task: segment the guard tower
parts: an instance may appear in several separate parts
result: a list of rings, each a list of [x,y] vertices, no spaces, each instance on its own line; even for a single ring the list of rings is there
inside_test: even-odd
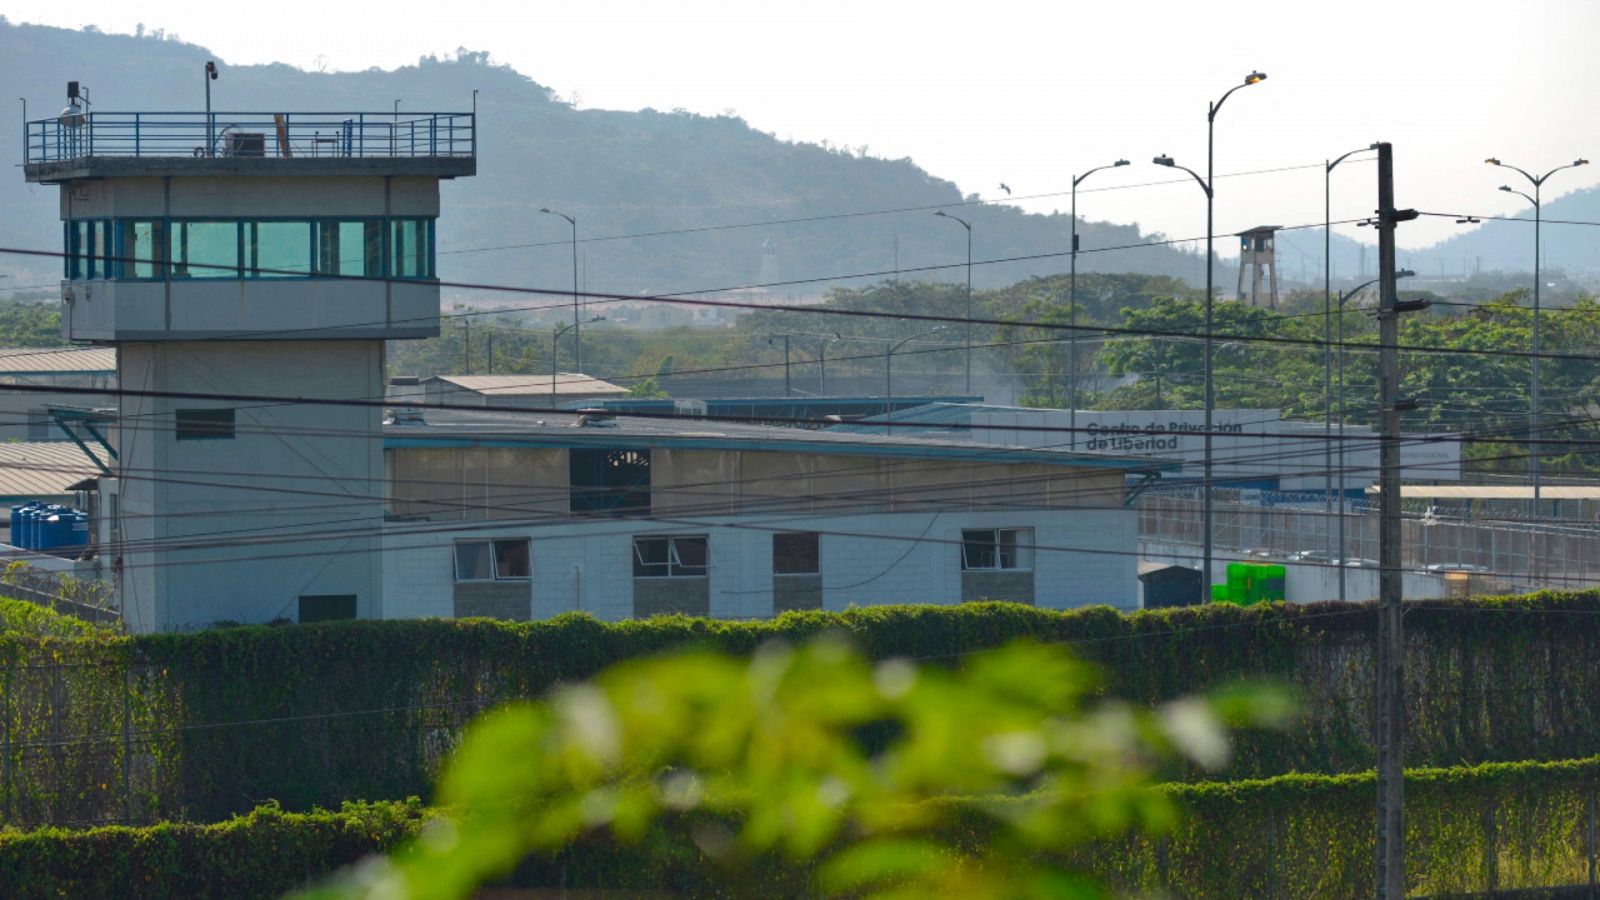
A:
[[[62,288],[63,334],[73,342],[116,346],[120,387],[118,432],[102,483],[102,571],[114,582],[126,625],[137,632],[191,628],[222,620],[249,622],[381,616],[385,478],[381,432],[385,340],[437,336],[439,301],[434,255],[440,180],[475,174],[475,116],[470,113],[125,113],[84,111],[75,104],[58,117],[27,123],[24,169],[29,182],[59,185],[65,252]]]
[[[1275,259],[1275,232],[1282,226],[1258,226],[1237,234],[1240,240],[1239,275],[1236,300],[1249,302],[1253,306],[1264,306],[1276,310],[1278,295],[1278,272]]]

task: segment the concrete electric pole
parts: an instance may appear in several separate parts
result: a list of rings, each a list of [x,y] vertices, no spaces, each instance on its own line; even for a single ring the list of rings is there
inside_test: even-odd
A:
[[[1377,670],[1377,816],[1376,893],[1380,900],[1401,900],[1405,895],[1403,790],[1404,668],[1400,450],[1400,414],[1417,405],[1399,396],[1401,381],[1398,353],[1398,315],[1426,308],[1426,301],[1402,302],[1398,300],[1395,230],[1398,223],[1417,218],[1416,210],[1395,210],[1392,145],[1383,141],[1377,145],[1378,157],[1379,316],[1381,429],[1380,440],[1379,584]]]

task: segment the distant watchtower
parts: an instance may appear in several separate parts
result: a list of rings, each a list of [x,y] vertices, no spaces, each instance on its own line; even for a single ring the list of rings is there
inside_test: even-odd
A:
[[[1259,226],[1236,234],[1240,239],[1239,275],[1236,300],[1249,302],[1253,306],[1263,306],[1277,309],[1278,291],[1277,269],[1275,257],[1275,232],[1282,226]]]
[[[385,485],[381,429],[385,340],[437,336],[440,291],[433,263],[440,180],[475,174],[475,117],[470,113],[81,113],[75,105],[67,114],[27,123],[24,168],[28,182],[59,185],[65,251],[62,288],[62,332],[69,340],[116,346],[121,389],[116,457],[102,483],[102,565],[114,582],[128,628],[139,632],[187,628],[221,620],[252,622],[382,616],[382,537]],[[305,398],[308,402],[250,400],[255,396]]]
[[[772,238],[767,238],[762,241],[759,277],[759,283],[765,285],[772,285],[779,281],[780,277],[777,248]]]

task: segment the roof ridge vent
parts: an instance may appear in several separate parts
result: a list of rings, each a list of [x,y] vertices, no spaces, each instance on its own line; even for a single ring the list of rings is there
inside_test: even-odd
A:
[[[615,414],[607,410],[599,408],[576,409],[577,416],[576,427],[585,428],[613,428],[618,427]]]

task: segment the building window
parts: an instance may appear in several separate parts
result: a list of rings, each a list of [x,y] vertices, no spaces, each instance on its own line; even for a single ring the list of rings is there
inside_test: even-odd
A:
[[[773,573],[777,575],[819,574],[820,570],[819,533],[814,532],[803,532],[801,533],[778,533],[773,535]]]
[[[390,254],[392,273],[395,277],[425,279],[434,277],[432,262],[432,219],[393,219],[391,223],[391,235]]]
[[[163,222],[159,220],[119,220],[120,244],[120,261],[116,270],[118,278],[135,279],[159,279],[164,277],[165,247]]]
[[[529,539],[502,539],[498,540],[463,540],[455,542],[455,581],[489,581],[526,580],[531,578],[531,549]]]
[[[298,598],[298,622],[303,623],[355,619],[357,614],[357,595],[303,595]]]
[[[80,219],[64,223],[64,276],[71,280],[100,279],[109,278],[113,269],[110,220],[94,220]]]
[[[176,440],[204,440],[233,439],[235,435],[235,410],[231,408],[221,409],[179,409],[175,411]]]
[[[688,536],[655,536],[634,538],[634,578],[683,578],[707,576],[709,558],[708,537],[704,535]]]
[[[307,221],[250,221],[243,224],[246,259],[250,278],[306,277],[312,273],[311,223]]]
[[[569,454],[570,511],[576,513],[599,513],[611,515],[648,515],[651,508],[651,458],[649,450],[572,449]]]
[[[1008,529],[966,529],[962,531],[962,570],[1032,570],[1033,558],[1033,528],[1012,528]]]
[[[170,257],[172,278],[238,278],[242,275],[239,266],[239,223],[218,221],[172,221],[168,256]]]
[[[318,275],[352,277],[381,277],[383,273],[383,224],[379,220],[353,221],[320,221],[316,223],[317,239],[316,271]]]

